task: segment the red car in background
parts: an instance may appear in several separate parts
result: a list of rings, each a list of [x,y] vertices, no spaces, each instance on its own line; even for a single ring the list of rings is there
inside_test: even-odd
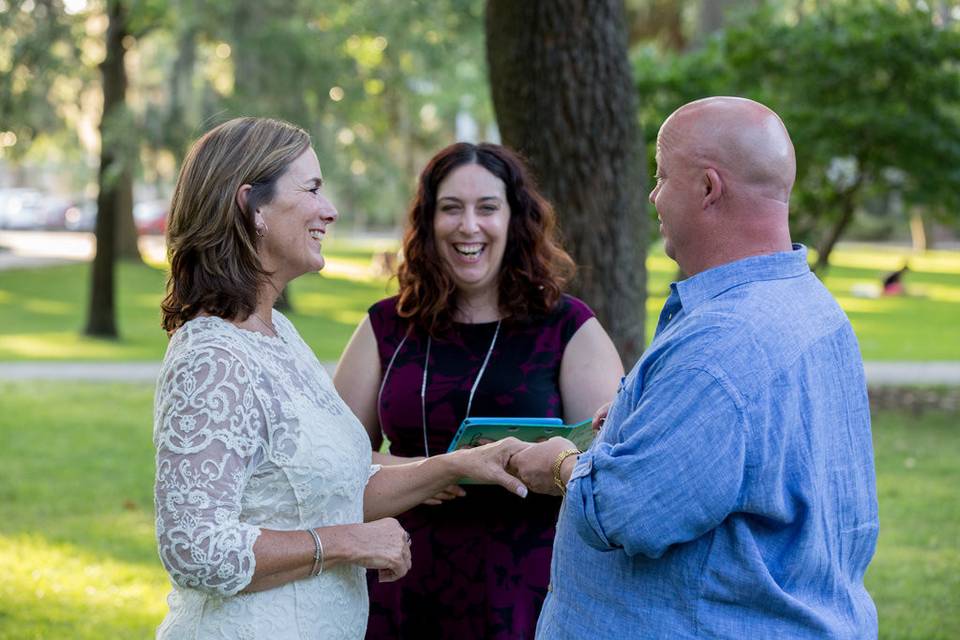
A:
[[[133,211],[134,219],[138,233],[142,235],[161,235],[165,233],[167,217],[169,212],[169,201],[165,200],[152,200],[135,203]]]

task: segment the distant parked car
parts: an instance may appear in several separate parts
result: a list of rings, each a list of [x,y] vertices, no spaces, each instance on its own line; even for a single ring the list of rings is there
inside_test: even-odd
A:
[[[44,215],[42,207],[43,194],[33,189],[21,188],[0,190],[0,227],[7,229],[31,229],[42,228]]]
[[[46,194],[34,189],[24,188],[0,189],[0,228],[23,230],[54,230],[71,229],[71,223],[79,221],[81,216],[78,205],[73,200],[60,196]]]
[[[166,223],[169,210],[169,201],[165,200],[153,200],[136,203],[133,212],[135,224],[139,234],[148,235],[161,235],[165,233],[166,227]]]
[[[71,231],[94,231],[97,215],[97,210],[96,203],[91,200],[86,200],[71,207],[64,212],[64,228]]]
[[[43,224],[42,228],[50,230],[61,230],[68,229],[68,218],[78,215],[79,211],[77,203],[70,199],[57,196],[47,196],[43,201],[41,205],[42,211],[41,215]]]

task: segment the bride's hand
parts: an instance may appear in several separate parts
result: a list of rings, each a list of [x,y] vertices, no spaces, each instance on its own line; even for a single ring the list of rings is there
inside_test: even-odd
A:
[[[353,561],[363,567],[379,570],[379,581],[384,582],[394,581],[404,576],[411,567],[410,537],[395,518],[383,518],[375,521],[352,525],[352,533]]]
[[[509,474],[506,470],[512,455],[529,447],[530,443],[522,442],[513,437],[509,437],[492,443],[481,446],[456,451],[451,455],[455,457],[461,474],[479,482],[498,484],[515,494],[525,498],[528,492],[527,488],[520,480]]]

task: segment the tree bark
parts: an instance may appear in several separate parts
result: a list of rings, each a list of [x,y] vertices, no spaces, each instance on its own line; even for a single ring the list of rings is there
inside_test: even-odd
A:
[[[139,235],[137,231],[133,215],[134,198],[133,193],[133,173],[128,159],[123,163],[126,165],[118,177],[114,195],[115,218],[117,226],[115,239],[117,251],[116,258],[139,262],[143,261],[139,250],[138,241]]]
[[[646,289],[646,228],[644,153],[637,120],[637,98],[627,57],[627,37],[623,2],[614,0],[489,0],[486,17],[487,53],[493,100],[503,143],[520,151],[529,160],[541,188],[557,209],[567,247],[580,269],[571,291],[591,305],[601,323],[607,328],[626,366],[631,366],[643,351]]]
[[[85,331],[86,335],[114,338],[118,336],[115,319],[115,265],[117,254],[118,217],[120,213],[118,206],[118,194],[122,193],[123,153],[113,143],[115,122],[123,118],[127,80],[124,65],[123,39],[128,34],[126,6],[120,0],[108,2],[109,23],[106,36],[106,56],[100,67],[102,75],[104,104],[100,128],[101,138],[100,163],[98,178],[99,186],[95,232],[97,249],[93,262],[87,325]]]
[[[855,195],[859,185],[859,180],[857,185],[844,193],[840,201],[841,207],[841,216],[834,224],[823,241],[818,248],[818,258],[812,270],[816,273],[822,275],[828,269],[830,256],[837,242],[854,218],[856,200]]]

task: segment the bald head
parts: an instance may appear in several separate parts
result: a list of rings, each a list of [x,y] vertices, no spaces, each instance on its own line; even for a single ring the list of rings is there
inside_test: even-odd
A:
[[[753,196],[787,204],[795,178],[796,166],[793,145],[782,121],[772,110],[757,102],[745,98],[729,97],[712,97],[689,103],[676,110],[662,125],[657,145],[667,147],[695,166],[717,170],[733,195]]]
[[[781,119],[767,107],[745,98],[714,97],[690,103],[677,110],[664,122],[657,139],[657,181],[649,197],[657,211],[666,254],[677,261],[684,273],[692,275],[713,267],[750,256],[786,251],[791,248],[788,220],[788,204],[796,170],[793,146]]]

